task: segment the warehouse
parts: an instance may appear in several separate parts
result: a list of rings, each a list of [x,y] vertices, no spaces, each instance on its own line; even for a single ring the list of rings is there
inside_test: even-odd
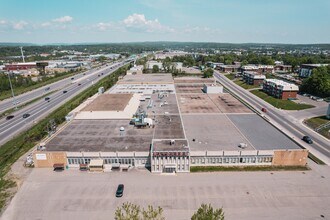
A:
[[[305,165],[308,152],[299,148],[295,143],[273,127],[228,93],[187,93],[183,90],[176,91],[176,87],[182,85],[193,87],[199,85],[202,89],[206,81],[199,78],[186,78],[174,79],[168,74],[151,76],[140,75],[132,75],[126,76],[111,89],[104,94],[97,94],[85,102],[71,113],[73,120],[68,121],[64,126],[34,153],[35,167],[65,167],[69,169],[87,169],[97,172],[102,171],[106,172],[135,169],[148,169],[154,173],[182,173],[189,172],[191,166],[225,166],[248,165]],[[157,90],[162,87],[174,89],[170,92]],[[139,84],[138,90],[133,89]]]

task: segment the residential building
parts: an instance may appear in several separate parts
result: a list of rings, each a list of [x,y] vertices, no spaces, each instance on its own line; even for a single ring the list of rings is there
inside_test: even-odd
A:
[[[244,80],[246,84],[253,85],[261,85],[263,82],[265,78],[266,80],[266,76],[257,72],[251,71],[246,71],[244,72],[243,73],[243,80]]]
[[[268,94],[277,98],[285,100],[291,98],[296,98],[299,88],[297,85],[280,80],[276,79],[265,79],[263,82],[263,91],[264,91]]]
[[[299,72],[299,76],[303,78],[306,78],[311,76],[312,74],[313,69],[324,66],[328,66],[328,64],[302,64],[300,67]]]

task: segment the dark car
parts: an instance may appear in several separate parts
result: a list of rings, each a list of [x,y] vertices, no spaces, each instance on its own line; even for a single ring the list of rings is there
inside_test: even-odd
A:
[[[78,86],[82,85],[80,84],[79,82]]]
[[[45,97],[45,101],[49,101],[51,99],[49,97]]]
[[[72,77],[71,80],[74,80],[74,77]]]
[[[27,118],[31,115],[27,113],[26,113],[24,115],[23,113],[23,118]]]
[[[100,77],[100,75],[97,76]]]
[[[116,191],[116,197],[122,197],[123,196],[124,186],[123,184],[119,184]]]
[[[6,117],[6,120],[10,120],[10,119],[14,118],[14,115],[10,115]]]
[[[66,89],[65,91],[64,89],[63,94],[67,93]]]
[[[265,108],[260,109],[263,111],[261,112],[267,113],[267,109]]]
[[[313,141],[309,136],[305,136],[301,139],[304,141],[309,144],[312,144],[313,142]]]
[[[45,92],[46,91],[50,90],[50,87],[46,87],[48,88],[45,88]]]

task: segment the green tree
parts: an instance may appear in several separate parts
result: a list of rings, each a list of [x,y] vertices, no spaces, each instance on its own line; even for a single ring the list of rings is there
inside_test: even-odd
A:
[[[159,72],[159,68],[158,65],[153,65],[152,70],[153,73],[158,73]]]
[[[212,204],[202,204],[200,208],[194,214],[191,218],[191,220],[224,220],[224,213],[222,208],[216,209],[215,209],[210,205]]]
[[[118,220],[166,220],[163,216],[163,209],[160,207],[154,208],[153,206],[149,205],[147,209],[141,209],[140,206],[127,202],[123,203],[121,207],[117,207],[116,211],[115,212],[115,219]]]
[[[330,97],[330,68],[329,66],[327,67],[321,67],[313,70],[312,76],[304,80],[300,88],[301,91],[304,92],[323,97]]]
[[[204,78],[209,78],[213,76],[214,70],[210,68],[209,68],[205,70],[204,73]]]

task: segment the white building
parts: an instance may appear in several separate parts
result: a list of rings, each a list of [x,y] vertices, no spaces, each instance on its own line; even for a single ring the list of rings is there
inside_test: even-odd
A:
[[[159,66],[157,67],[161,70],[163,70],[163,64],[161,62],[150,60],[152,61],[148,61],[147,64],[147,69],[152,69],[154,65]]]
[[[208,94],[214,94],[223,93],[223,86],[213,84],[211,85],[207,85],[205,84],[203,88],[203,91]]]
[[[130,75],[143,74],[143,67],[144,69],[143,65],[137,65],[139,66],[134,65],[136,66],[132,67],[128,70],[127,69],[126,75]]]

